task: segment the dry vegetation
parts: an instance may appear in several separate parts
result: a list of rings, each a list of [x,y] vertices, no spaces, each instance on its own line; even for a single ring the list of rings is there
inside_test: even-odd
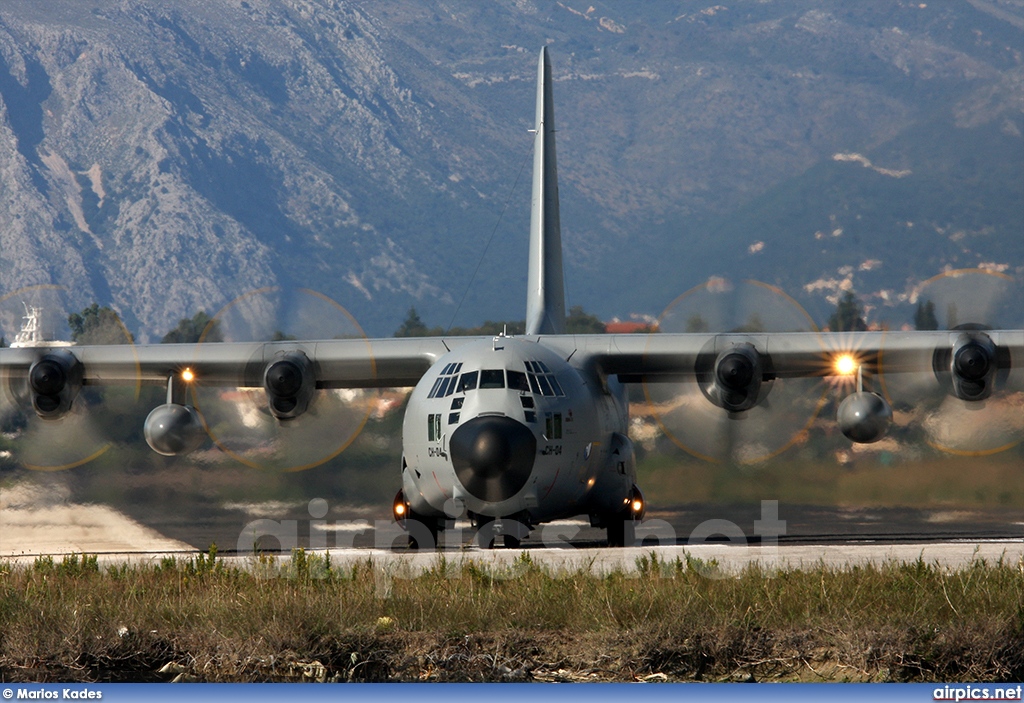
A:
[[[491,681],[514,680],[825,680],[829,681],[1014,680],[1024,679],[1024,564],[977,562],[953,573],[923,562],[841,570],[826,568],[772,572],[754,569],[723,579],[710,564],[641,559],[636,572],[595,576],[584,570],[554,576],[533,564],[525,552],[510,571],[492,571],[470,562],[454,565],[439,556],[432,570],[414,579],[383,574],[369,561],[352,569],[334,570],[324,559],[298,551],[286,567],[264,558],[242,569],[226,566],[212,555],[151,565],[101,567],[95,557],[41,558],[33,566],[0,565],[0,680],[152,681],[383,680]]]

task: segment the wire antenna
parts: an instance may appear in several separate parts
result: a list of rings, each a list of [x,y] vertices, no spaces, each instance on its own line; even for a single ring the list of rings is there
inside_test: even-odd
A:
[[[527,152],[523,159],[519,170],[497,220],[488,239],[484,249],[455,311],[445,331],[446,336],[450,332],[456,318],[473,284],[493,239],[506,211],[517,186],[530,155],[530,151]]]

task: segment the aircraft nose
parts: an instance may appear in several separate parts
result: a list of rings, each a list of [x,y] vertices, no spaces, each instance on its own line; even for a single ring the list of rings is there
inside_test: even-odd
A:
[[[536,440],[531,430],[523,424],[510,418],[501,416],[476,417],[461,425],[451,436],[449,448],[456,476],[468,492],[476,498],[490,502],[498,502],[512,497],[525,485],[531,474],[536,454]]]

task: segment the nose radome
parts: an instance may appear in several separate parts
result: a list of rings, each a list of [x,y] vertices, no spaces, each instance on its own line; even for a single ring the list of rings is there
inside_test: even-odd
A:
[[[476,498],[491,502],[498,502],[512,497],[524,487],[531,474],[536,454],[536,440],[531,430],[523,424],[510,418],[501,416],[486,416],[472,419],[461,425],[452,435],[449,446],[454,469],[459,480],[468,492]]]

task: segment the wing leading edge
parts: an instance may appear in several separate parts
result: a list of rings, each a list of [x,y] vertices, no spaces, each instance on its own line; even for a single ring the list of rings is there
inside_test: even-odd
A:
[[[750,345],[771,363],[766,367],[773,378],[795,378],[834,375],[836,359],[848,354],[868,372],[908,373],[933,372],[932,364],[922,365],[922,358],[952,349],[967,335],[982,335],[994,342],[998,366],[1006,370],[1024,368],[1024,330],[997,330],[978,333],[959,330],[942,331],[853,332],[845,333],[821,332],[726,334],[665,334],[569,335],[540,337],[542,343],[557,349],[577,367],[592,367],[607,375],[616,375],[627,381],[645,380],[655,381],[696,374],[699,356],[710,354],[720,354],[740,345]]]
[[[247,343],[234,343],[83,346],[68,349],[82,364],[84,385],[158,384],[187,367],[206,384],[245,387],[261,387],[263,368],[283,353],[303,351],[317,368],[317,387],[332,388],[413,387],[432,364],[451,348],[482,339],[478,337],[425,337]],[[835,358],[849,353],[874,373],[878,368],[891,373],[932,371],[920,363],[924,355],[953,347],[966,333],[958,330],[918,332],[698,334],[543,335],[525,337],[554,349],[578,368],[594,368],[606,375],[617,375],[627,381],[694,374],[700,355],[723,352],[737,345],[748,344],[770,359],[774,377],[807,377],[832,375]],[[997,347],[999,367],[1024,369],[1024,330],[995,330],[982,333]],[[0,369],[9,374],[25,373],[49,349],[45,348],[0,349]]]
[[[262,387],[264,369],[277,358],[287,353],[302,352],[313,364],[319,388],[341,388],[401,387],[414,385],[435,360],[463,339],[448,341],[443,338],[389,338],[260,343],[229,343],[87,346],[64,348],[81,363],[83,385],[161,384],[187,368],[203,384],[243,387]],[[41,348],[0,349],[0,368],[8,377],[27,374],[30,368],[51,349]]]

